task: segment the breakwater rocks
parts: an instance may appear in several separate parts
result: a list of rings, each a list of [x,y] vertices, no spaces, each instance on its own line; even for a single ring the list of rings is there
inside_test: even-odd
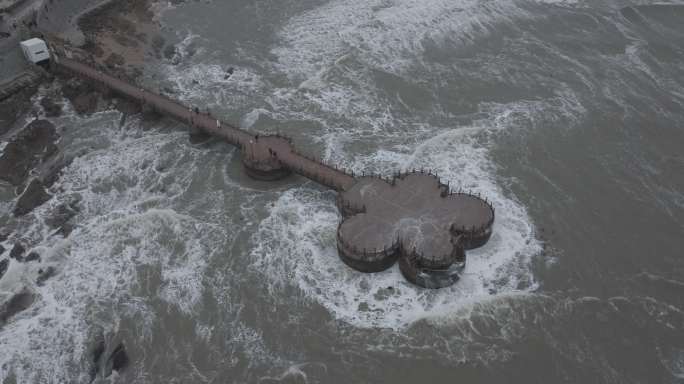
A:
[[[63,168],[69,164],[70,160],[59,153],[57,143],[60,137],[54,125],[47,120],[35,119],[11,137],[0,155],[0,179],[14,186],[19,196],[12,211],[14,216],[23,216],[50,199],[51,195],[47,191],[58,178]]]
[[[94,382],[110,377],[114,371],[120,373],[130,365],[130,358],[124,343],[121,339],[121,335],[115,334],[105,338],[105,331],[101,330],[92,336],[93,342],[89,349],[89,353],[91,357],[90,375],[90,382]]]
[[[51,196],[48,194],[42,181],[38,179],[32,179],[17,201],[13,210],[14,216],[23,216],[30,212],[36,207],[41,205],[50,199]]]
[[[9,298],[0,305],[0,329],[13,317],[19,313],[29,308],[36,298],[33,293],[26,289],[10,295]]]
[[[0,262],[0,280],[3,277],[9,266],[9,259],[1,259]]]
[[[11,139],[2,152],[0,156],[0,179],[6,181],[15,186],[21,185],[27,177],[30,171],[42,162],[54,154],[57,150],[56,142],[59,138],[53,124],[46,120],[42,120],[36,119],[30,123],[15,136]]]
[[[20,117],[24,115],[25,112],[31,108],[32,104],[31,98],[37,90],[37,86],[30,86],[22,89],[10,97],[0,102],[0,135],[3,135],[9,132]]]

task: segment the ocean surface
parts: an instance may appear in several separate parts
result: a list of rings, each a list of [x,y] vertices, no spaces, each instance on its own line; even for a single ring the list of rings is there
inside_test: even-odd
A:
[[[123,340],[132,363],[124,372],[94,382],[190,383],[684,383],[684,4],[648,1],[443,0],[213,1],[160,5],[158,19],[166,39],[178,46],[174,58],[149,61],[142,79],[149,88],[170,90],[183,102],[210,108],[212,113],[251,131],[288,134],[302,150],[344,167],[389,175],[398,169],[433,168],[455,188],[473,189],[493,201],[497,215],[492,238],[485,247],[469,252],[463,279],[451,288],[425,291],[406,282],[396,266],[379,274],[363,274],[346,267],[337,256],[335,233],[340,218],[333,193],[299,176],[272,184],[250,180],[241,169],[239,151],[220,141],[190,144],[185,125],[170,120],[146,121],[110,110],[79,117],[68,105],[63,117],[49,119],[63,130],[62,149],[78,156],[57,183],[52,200],[17,222],[16,232],[35,243],[43,263],[12,264],[0,287],[5,293],[29,285],[37,301],[0,330],[0,383],[88,383],[93,340],[103,333]],[[54,235],[43,219],[62,202],[78,201],[77,226],[68,238]],[[58,273],[41,287],[34,283],[37,268],[55,267]],[[3,192],[0,211],[6,221],[15,198]]]

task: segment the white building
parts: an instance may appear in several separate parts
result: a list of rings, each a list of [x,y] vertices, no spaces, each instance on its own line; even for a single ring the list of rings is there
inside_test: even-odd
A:
[[[40,63],[46,61],[50,59],[50,55],[46,43],[42,40],[37,38],[33,38],[28,40],[20,42],[20,44],[23,52],[28,61],[34,64]]]

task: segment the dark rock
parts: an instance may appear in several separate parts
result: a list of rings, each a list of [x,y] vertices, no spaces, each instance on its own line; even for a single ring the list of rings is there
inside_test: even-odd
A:
[[[101,358],[105,351],[105,342],[103,338],[100,338],[100,339],[97,343],[93,351],[93,363],[98,364]]]
[[[175,94],[176,92],[175,90],[170,87],[166,86],[164,86],[163,88],[162,86],[162,91],[166,94]]]
[[[196,131],[191,131],[189,135],[189,142],[192,144],[202,144],[207,142],[211,140],[212,136],[202,131],[198,130]]]
[[[188,58],[192,58],[197,52],[197,48],[194,43],[192,43],[185,48],[186,56]]]
[[[91,114],[97,111],[99,96],[98,92],[90,92],[79,95],[72,100],[72,104],[77,113],[82,114]]]
[[[55,143],[59,137],[56,132],[55,127],[49,121],[36,119],[29,124],[13,138],[11,140],[4,149],[0,159],[0,179],[4,180],[16,186],[21,185],[25,180],[30,170],[57,151]]]
[[[46,280],[47,280],[56,274],[56,269],[52,266],[48,266],[45,270],[41,269],[38,272],[38,276],[36,280],[37,285],[39,286],[43,286]]]
[[[51,117],[57,117],[61,116],[62,112],[62,105],[56,102],[49,96],[46,96],[41,99],[41,104],[45,112],[46,116]]]
[[[33,294],[26,290],[25,290],[14,295],[6,302],[0,305],[0,327],[7,323],[10,318],[23,311],[30,307],[34,300]]]
[[[99,94],[95,91],[93,87],[86,82],[73,79],[71,79],[64,84],[62,88],[62,94],[70,101],[77,113],[82,114],[89,114],[97,111],[98,102],[99,98]]]
[[[173,58],[175,56],[176,52],[176,47],[173,45],[168,45],[164,48],[163,53],[164,58],[168,59],[169,60]]]
[[[101,331],[96,334],[95,338],[96,338],[94,346],[91,350],[91,354],[93,358],[92,363],[90,367],[90,382],[92,383],[97,375],[97,373],[102,365],[101,361],[107,347],[105,344],[104,336]]]
[[[13,213],[15,217],[19,217],[31,212],[35,208],[41,205],[50,199],[52,197],[46,191],[42,182],[37,178],[32,180],[17,201]]]
[[[160,121],[164,116],[160,113],[158,112],[154,109],[147,107],[143,107],[142,110],[142,121],[147,123],[156,122]],[[144,127],[144,129],[148,129],[148,127]]]
[[[25,248],[21,243],[17,242],[18,243],[15,243],[11,251],[10,252],[9,257],[21,262],[22,260],[23,262],[23,256],[25,252]]]
[[[5,250],[4,246],[0,245],[0,255],[4,253],[5,251]]]
[[[67,238],[73,230],[75,228],[73,224],[67,223],[63,224],[56,233],[61,235],[65,238]]]
[[[121,98],[116,100],[115,108],[119,111],[125,115],[132,115],[140,113],[142,110],[140,103],[131,100],[126,98]]]
[[[7,133],[24,113],[30,110],[32,105],[31,97],[35,94],[38,86],[30,86],[20,91],[6,99],[0,102],[0,135]]]
[[[130,359],[123,342],[116,343],[114,340],[121,340],[117,337],[107,342],[101,330],[95,334],[93,345],[91,349],[92,363],[90,370],[90,376],[92,383],[99,374],[103,378],[110,377],[113,371],[120,373],[130,365]],[[112,349],[115,344],[116,346]]]
[[[160,35],[156,35],[152,38],[152,42],[151,44],[157,58],[161,58],[162,50],[165,44],[165,39]]]
[[[96,341],[94,346],[92,350],[92,365],[90,371],[90,382],[93,382],[100,368],[101,364],[101,359],[105,351],[106,347],[104,338],[102,334],[103,333],[99,333]]]
[[[4,260],[0,260],[0,280],[3,277],[9,266],[9,259],[2,259]]]
[[[81,47],[81,49],[99,58],[104,56],[105,52],[103,48],[94,41],[90,36],[86,36],[84,43]]]
[[[27,262],[37,261],[40,262],[41,260],[40,254],[34,251],[32,251],[25,257],[24,261]]]
[[[67,99],[71,100],[77,97],[78,95],[92,91],[93,91],[93,88],[85,82],[74,78],[69,78],[63,85],[61,89],[62,93]]]
[[[119,66],[121,66],[125,64],[125,60],[124,60],[123,56],[120,55],[115,53],[111,53],[107,58],[104,63],[108,67],[113,69]]]
[[[123,342],[120,342],[111,354],[107,362],[111,364],[111,370],[122,371],[129,363],[129,359],[124,346]]]
[[[45,188],[49,188],[58,180],[62,173],[62,170],[70,165],[73,160],[73,157],[66,157],[60,154],[59,156],[54,156],[51,160],[46,162],[41,168],[39,177],[42,181]]]
[[[45,220],[46,224],[53,229],[59,228],[63,226],[72,218],[78,213],[77,201],[70,201],[72,202],[59,204],[50,214]]]

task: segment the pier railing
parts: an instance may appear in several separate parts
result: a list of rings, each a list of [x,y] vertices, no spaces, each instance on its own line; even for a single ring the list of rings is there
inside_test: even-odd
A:
[[[226,141],[244,150],[250,145],[254,145],[258,137],[231,124],[221,121],[210,114],[190,105],[185,105],[169,98],[162,94],[150,91],[108,74],[92,65],[83,64],[76,59],[74,54],[70,50],[62,48],[52,51],[57,65],[95,83],[106,87],[117,93],[133,99],[153,110],[187,123],[191,126],[220,137]],[[278,153],[277,158],[280,163],[292,171],[336,190],[343,190],[351,185],[354,180],[353,171],[351,174],[333,165],[326,164],[322,160],[304,155],[291,146],[292,150],[287,153]],[[251,161],[271,163],[270,158],[258,159],[253,155]],[[291,138],[278,135],[271,135],[285,140],[292,144]]]
[[[397,236],[390,245],[382,248],[368,248],[360,247],[346,241],[341,233],[341,229],[343,222],[341,222],[338,226],[336,234],[337,236],[338,246],[344,247],[348,254],[350,253],[360,258],[365,261],[370,261],[384,259],[396,255],[401,247],[401,242],[398,236]]]

